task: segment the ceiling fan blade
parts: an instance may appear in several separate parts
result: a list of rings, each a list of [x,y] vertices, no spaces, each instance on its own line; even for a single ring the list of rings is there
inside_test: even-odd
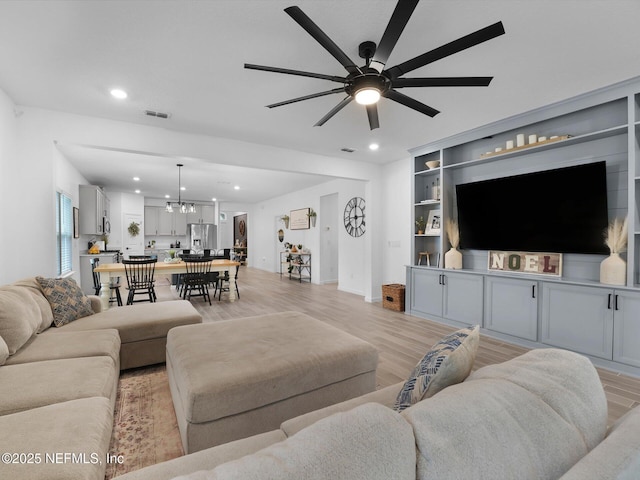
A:
[[[396,91],[391,89],[387,91],[384,95],[385,97],[390,99],[415,110],[419,112],[427,115],[433,117],[441,112],[416,100]]]
[[[325,123],[343,108],[354,99],[352,98],[354,97],[348,96],[344,99],[330,111],[313,126],[321,126]]]
[[[307,95],[284,101],[268,105],[265,107],[272,108],[282,106],[301,101],[315,98],[332,94],[339,93],[344,93],[344,88],[337,88],[330,90],[321,92],[313,94]]]
[[[381,73],[389,57],[399,38],[417,5],[419,0],[398,0],[397,4],[390,20],[373,56],[369,65],[372,68]]]
[[[366,109],[368,117],[370,128],[370,130],[373,130],[380,127],[379,123],[377,105],[375,104],[371,104],[366,106]]]
[[[425,53],[391,68],[386,72],[390,78],[394,79],[409,72],[433,62],[492,39],[505,33],[502,22],[498,22],[494,24],[467,35],[435,49]]]
[[[414,87],[461,87],[480,86],[485,87],[489,85],[493,78],[494,77],[428,77],[426,78],[399,78],[392,81],[393,88]]]
[[[308,77],[322,79],[342,83],[346,82],[346,77],[335,76],[303,71],[287,69],[283,68],[266,66],[251,64],[244,64],[244,68],[249,69],[278,73]]]
[[[335,58],[342,64],[349,73],[362,73],[360,69],[354,63],[320,28],[297,6],[292,6],[283,10],[295,21]]]

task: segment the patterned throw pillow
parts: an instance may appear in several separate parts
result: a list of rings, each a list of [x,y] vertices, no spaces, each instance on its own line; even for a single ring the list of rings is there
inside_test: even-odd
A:
[[[62,326],[79,318],[91,315],[94,313],[91,306],[91,301],[82,291],[75,281],[71,279],[59,279],[36,277],[36,278],[42,289],[44,295],[47,299],[51,307],[53,314],[53,322],[56,327]]]
[[[462,382],[470,373],[476,356],[479,340],[479,325],[459,330],[443,338],[431,348],[416,366],[403,386],[397,397],[394,409],[399,412],[407,408],[425,398],[429,398],[448,386]]]

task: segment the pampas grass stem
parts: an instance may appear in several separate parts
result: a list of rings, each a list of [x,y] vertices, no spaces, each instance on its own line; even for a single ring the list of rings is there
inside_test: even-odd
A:
[[[610,222],[605,234],[605,245],[609,248],[611,253],[620,253],[625,251],[627,245],[628,227],[628,222],[626,217],[622,220],[617,218]]]
[[[448,238],[452,248],[457,249],[459,242],[459,231],[458,224],[456,220],[448,219],[446,222],[445,227]]]

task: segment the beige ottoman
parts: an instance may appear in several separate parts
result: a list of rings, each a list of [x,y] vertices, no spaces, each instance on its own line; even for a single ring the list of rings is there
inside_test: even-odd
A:
[[[278,428],[283,421],[375,390],[378,353],[369,343],[299,312],[280,313],[202,324],[176,327],[169,331],[167,339],[167,369],[172,396],[185,453],[189,453]]]

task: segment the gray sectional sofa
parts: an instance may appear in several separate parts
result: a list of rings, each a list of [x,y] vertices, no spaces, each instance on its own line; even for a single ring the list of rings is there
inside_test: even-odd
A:
[[[51,306],[35,277],[0,287],[0,433],[0,479],[103,480],[107,462],[106,458],[113,427],[113,414],[120,370],[157,363],[165,361],[166,335],[175,326],[200,323],[202,318],[188,301],[175,301],[114,308],[100,313],[99,297],[90,297],[89,302],[95,313],[58,327],[52,325],[54,318]]]
[[[596,480],[640,478],[640,408],[634,409],[607,431],[607,403],[601,382],[591,362],[581,355],[558,349],[538,349],[506,362],[481,368],[468,376],[464,382],[450,386],[397,414],[392,408],[402,383],[286,421],[276,430],[201,451],[123,475],[116,480],[168,479],[193,480],[250,480],[361,479],[365,480],[529,479]]]

